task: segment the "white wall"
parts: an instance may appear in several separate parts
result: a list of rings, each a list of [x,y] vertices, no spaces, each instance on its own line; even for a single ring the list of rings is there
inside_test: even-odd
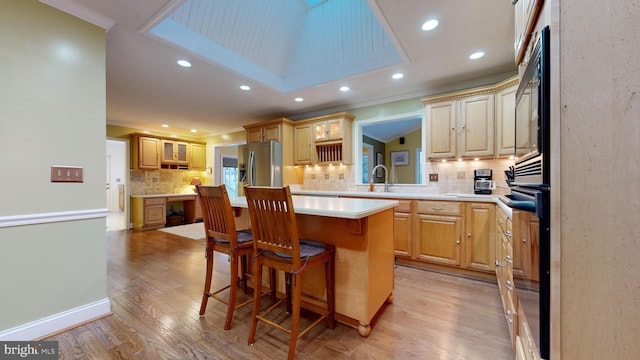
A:
[[[2,0],[0,15],[0,151],[3,155],[2,176],[0,191],[0,339],[27,339],[91,317],[110,311],[106,290],[105,225],[105,100],[105,35],[103,30],[34,0]],[[84,170],[84,183],[50,183],[50,169],[52,165],[81,166]],[[69,317],[68,311],[80,316]]]

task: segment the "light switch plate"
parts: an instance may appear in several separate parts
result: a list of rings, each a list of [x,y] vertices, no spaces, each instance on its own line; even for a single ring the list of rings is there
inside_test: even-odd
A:
[[[438,182],[438,173],[430,173],[429,176],[429,181],[432,182]]]
[[[83,168],[74,166],[63,166],[55,165],[51,167],[51,182],[72,182],[83,183]]]

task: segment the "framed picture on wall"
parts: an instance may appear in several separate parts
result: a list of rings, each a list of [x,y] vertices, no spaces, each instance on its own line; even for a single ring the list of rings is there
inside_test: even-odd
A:
[[[377,152],[376,155],[376,165],[384,164],[383,163],[383,155],[381,152]],[[378,168],[376,171],[376,177],[382,177],[383,175],[382,168]]]
[[[390,152],[391,158],[391,164],[394,165],[409,165],[409,152],[410,151],[407,150],[403,151],[392,151]]]

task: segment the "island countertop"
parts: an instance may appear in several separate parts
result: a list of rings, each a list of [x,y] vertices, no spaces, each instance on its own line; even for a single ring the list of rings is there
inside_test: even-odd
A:
[[[368,199],[346,198],[338,198],[311,196],[292,196],[293,203],[295,212],[299,214],[322,216],[349,219],[360,219],[380,212],[386,210],[394,208],[399,204],[397,200]],[[230,200],[232,207],[247,208],[247,204],[245,196]]]

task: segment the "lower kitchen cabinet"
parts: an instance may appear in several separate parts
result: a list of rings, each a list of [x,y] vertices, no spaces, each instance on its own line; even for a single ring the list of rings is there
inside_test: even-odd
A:
[[[394,251],[396,257],[407,258],[411,258],[411,248],[412,228],[413,226],[412,221],[413,217],[412,212],[412,200],[398,200],[400,205],[394,209]]]
[[[513,259],[512,236],[513,227],[512,226],[512,220],[498,207],[496,210],[497,247],[495,264],[497,281],[503,305],[504,316],[510,333],[512,343],[515,347],[516,338],[518,331],[518,313],[516,309],[517,297],[515,290],[513,276]]]
[[[133,221],[133,228],[137,230],[147,230],[160,228],[164,227],[166,220],[166,198],[145,198],[133,197],[131,202]]]
[[[416,200],[416,235],[414,239],[416,243],[415,258],[427,262],[444,265],[458,267],[462,265],[461,261],[462,247],[462,202],[430,201]]]
[[[495,243],[494,239],[495,229],[495,205],[492,203],[472,203],[470,202],[465,204],[465,231],[466,241],[465,246],[464,267],[470,269],[488,272],[494,272],[495,266]]]

